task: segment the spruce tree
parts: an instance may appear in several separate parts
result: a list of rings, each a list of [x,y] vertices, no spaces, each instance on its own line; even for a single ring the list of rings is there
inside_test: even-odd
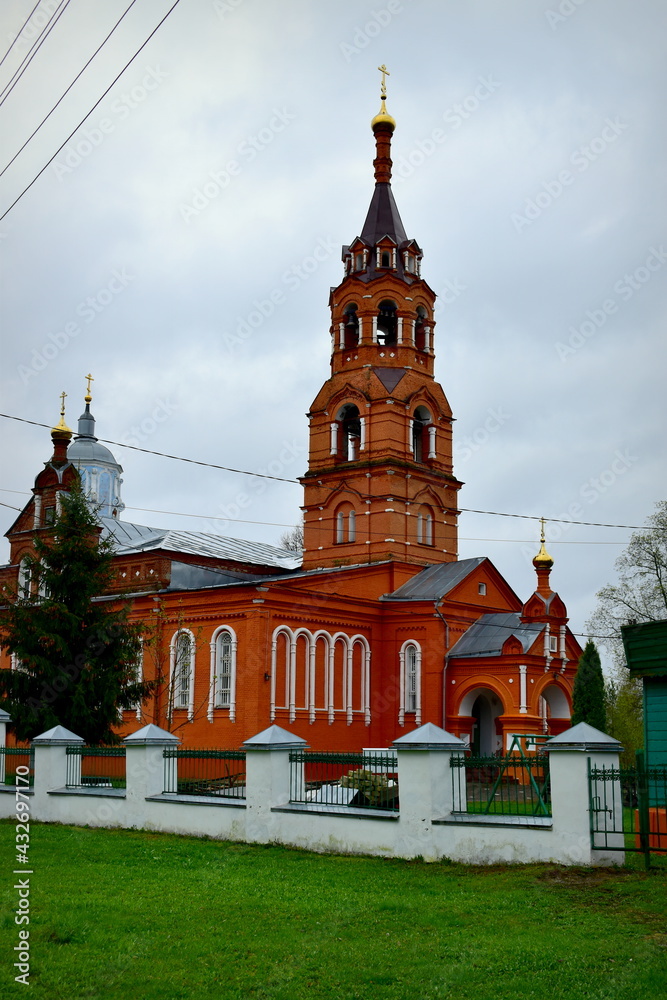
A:
[[[606,725],[605,702],[605,687],[599,654],[593,641],[589,640],[580,659],[574,681],[573,696],[573,707],[571,723],[573,726],[581,722],[585,722],[604,733]]]
[[[119,739],[112,728],[122,721],[121,712],[148,698],[154,684],[137,681],[136,666],[141,647],[139,625],[128,622],[128,609],[115,602],[94,600],[107,591],[112,578],[112,542],[100,538],[100,527],[78,484],[68,493],[60,492],[61,509],[51,532],[34,537],[35,558],[28,561],[31,574],[31,594],[12,594],[0,610],[0,643],[13,657],[13,670],[0,670],[0,704],[10,715],[17,742],[27,741],[59,724],[84,738],[87,744],[116,743]]]

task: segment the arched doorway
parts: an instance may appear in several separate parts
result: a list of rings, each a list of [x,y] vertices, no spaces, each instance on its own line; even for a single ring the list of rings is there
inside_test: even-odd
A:
[[[470,746],[474,755],[489,756],[502,749],[502,734],[497,733],[497,720],[504,712],[504,707],[500,698],[492,689],[478,687],[469,691],[462,700],[459,710],[459,715],[469,717],[472,721],[472,731],[470,735]]]

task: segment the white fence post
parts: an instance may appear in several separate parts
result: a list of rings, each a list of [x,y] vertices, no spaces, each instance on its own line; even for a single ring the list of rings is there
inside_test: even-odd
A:
[[[34,751],[34,785],[31,811],[35,819],[46,821],[58,818],[47,793],[51,790],[63,789],[67,782],[67,762],[66,747],[71,746],[81,746],[85,743],[84,739],[59,725],[33,739],[31,745]],[[78,774],[80,774],[81,757],[77,758]]]
[[[434,843],[432,821],[450,815],[455,805],[454,784],[465,783],[464,769],[452,769],[449,764],[453,754],[461,755],[467,748],[463,741],[430,722],[394,741],[392,745],[397,751],[398,759],[400,809],[396,849],[396,855],[403,857],[421,856],[427,861],[437,860],[440,854]]]
[[[272,815],[272,808],[287,804],[290,799],[290,772],[289,751],[308,749],[307,741],[274,724],[253,737],[245,741],[243,746],[246,751],[246,842],[267,843],[274,839],[279,824]]]
[[[589,760],[591,767],[619,768],[619,753],[623,748],[618,741],[585,723],[580,723],[544,743],[544,749],[549,752],[551,783],[553,832],[560,840],[560,855],[565,855],[568,860],[563,863],[591,865],[600,864],[623,864],[625,856],[623,850],[624,838],[622,833],[608,835],[608,846],[617,846],[620,850],[593,849],[591,841],[591,819],[588,776]],[[622,830],[622,801],[620,781],[613,794],[616,814],[610,818],[609,829]]]
[[[163,750],[167,747],[171,748],[179,745],[181,741],[178,737],[153,724],[149,724],[122,740],[126,748],[126,812],[124,825],[128,827],[141,827],[146,825],[146,797],[162,794],[164,786],[164,763]]]

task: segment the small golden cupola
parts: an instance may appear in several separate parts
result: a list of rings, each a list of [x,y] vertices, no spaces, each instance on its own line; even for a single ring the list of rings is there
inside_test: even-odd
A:
[[[65,401],[67,394],[63,391],[61,394],[61,401],[60,420],[51,430],[51,436],[54,448],[53,456],[51,460],[51,464],[61,464],[67,462],[67,449],[74,432],[70,429],[65,420]]]
[[[545,519],[541,517],[541,525],[540,550],[534,558],[533,563],[537,574],[538,580],[537,593],[547,595],[551,593],[551,589],[549,581],[550,573],[554,563],[553,559],[547,551],[545,545]]]

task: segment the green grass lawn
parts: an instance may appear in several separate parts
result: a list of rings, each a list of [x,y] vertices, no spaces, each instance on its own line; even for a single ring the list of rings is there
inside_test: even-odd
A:
[[[129,831],[115,831],[36,824],[31,827],[31,992],[13,982],[13,946],[19,942],[14,916],[18,901],[14,883],[14,822],[0,822],[3,865],[0,996],[29,996],[37,1000],[197,1000],[204,997],[225,1000],[466,1000],[631,1000],[667,998],[667,858],[646,875],[638,858],[630,859],[631,868],[608,870],[539,865],[478,867],[313,854],[299,851]]]

